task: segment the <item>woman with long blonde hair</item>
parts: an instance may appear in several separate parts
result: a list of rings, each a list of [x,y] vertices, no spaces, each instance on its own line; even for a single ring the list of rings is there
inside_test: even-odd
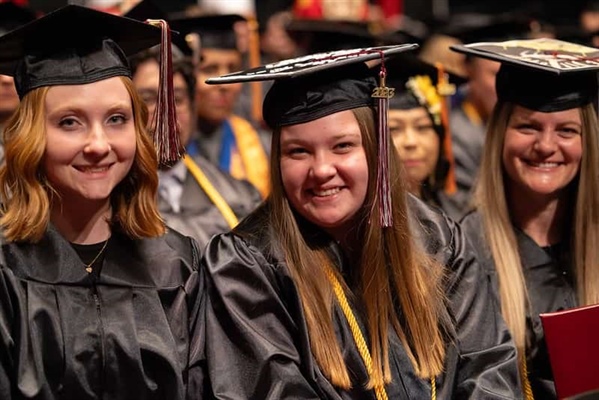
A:
[[[376,49],[371,52],[355,50],[353,64],[338,63],[349,51],[334,52],[326,57],[332,62],[323,70],[275,82],[265,98],[263,108],[265,119],[273,130],[271,163],[272,191],[266,202],[229,233],[216,236],[208,245],[202,262],[207,274],[206,357],[210,386],[215,398],[296,399],[383,399],[516,398],[520,390],[514,348],[501,318],[488,295],[487,280],[474,259],[472,250],[455,223],[406,192],[397,154],[390,150],[390,139],[377,131],[379,111],[371,95],[376,86],[375,72],[361,61],[381,55]],[[309,56],[272,66],[274,71],[296,64],[310,68]],[[255,71],[222,79],[248,79]],[[269,70],[256,74],[261,80]],[[388,193],[381,188],[388,182]],[[389,148],[379,151],[380,144]]]
[[[599,183],[597,179],[599,168],[599,155],[597,111],[594,105],[597,94],[597,74],[594,70],[559,74],[545,71],[537,67],[540,61],[570,68],[578,50],[574,45],[560,42],[539,52],[543,42],[533,41],[519,41],[517,45],[523,48],[521,61],[534,63],[529,67],[513,64],[511,59],[497,58],[502,63],[496,83],[499,100],[489,124],[475,196],[475,209],[462,220],[465,233],[479,241],[478,246],[483,252],[483,261],[493,278],[493,287],[500,302],[501,309],[518,349],[525,398],[549,399],[556,398],[552,373],[539,314],[599,302]],[[503,52],[511,47],[498,42],[496,51]]]

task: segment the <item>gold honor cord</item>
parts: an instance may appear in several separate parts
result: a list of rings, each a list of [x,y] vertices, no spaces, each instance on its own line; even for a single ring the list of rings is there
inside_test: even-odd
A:
[[[350,327],[351,332],[361,357],[365,365],[369,377],[372,377],[373,368],[372,365],[372,359],[366,342],[341,285],[336,276],[329,265],[325,265],[325,272],[333,288],[334,293]],[[388,400],[388,398],[384,385],[375,385],[374,389],[377,400]],[[431,399],[436,400],[436,386],[435,377],[430,377],[431,387]]]
[[[183,160],[184,164],[194,177],[197,182],[212,202],[221,213],[224,218],[231,229],[235,227],[238,223],[238,219],[226,201],[212,184],[196,163],[189,155],[184,155]]]
[[[528,378],[527,363],[526,357],[525,355],[519,356],[520,360],[520,366],[523,390],[525,400],[534,400],[534,398],[530,381]]]

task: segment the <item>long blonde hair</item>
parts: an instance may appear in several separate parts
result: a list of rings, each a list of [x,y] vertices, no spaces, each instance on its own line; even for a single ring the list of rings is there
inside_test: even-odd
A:
[[[502,160],[502,155],[507,127],[515,105],[501,101],[496,106],[489,122],[478,180],[475,190],[474,202],[482,217],[484,231],[489,250],[494,262],[498,278],[501,311],[515,341],[521,360],[525,360],[526,348],[526,316],[530,306],[515,232],[512,223],[506,196],[505,175]],[[574,251],[573,268],[576,279],[576,291],[581,305],[599,303],[599,218],[599,185],[597,176],[599,169],[599,131],[596,113],[592,104],[581,108],[583,153],[578,176],[573,180],[572,201],[576,203],[569,218],[574,221],[573,234],[570,240],[571,249]]]
[[[388,326],[393,326],[412,362],[415,372],[424,379],[441,373],[445,356],[445,298],[442,290],[443,268],[416,245],[409,225],[406,195],[397,155],[391,151],[390,169],[394,227],[382,230],[374,221],[379,220],[375,179],[369,179],[367,197],[361,210],[357,228],[363,244],[360,260],[356,273],[357,288],[351,292],[323,243],[312,240],[314,227],[295,214],[284,193],[280,165],[280,131],[275,131],[273,137],[271,163],[271,185],[273,189],[268,200],[271,206],[272,235],[284,253],[289,270],[298,290],[306,317],[312,351],[322,371],[334,385],[346,389],[351,386],[349,374],[336,338],[332,318],[334,299],[331,286],[325,274],[323,264],[333,266],[339,280],[352,298],[356,298],[364,306],[373,362],[373,373],[370,386],[390,382]],[[377,149],[376,129],[372,109],[365,107],[352,110],[360,126],[369,171],[376,171]],[[306,234],[301,226],[310,225],[311,234]]]
[[[44,103],[49,87],[42,87],[33,90],[25,95],[15,113],[8,122],[4,134],[5,162],[0,169],[0,193],[2,212],[0,222],[5,238],[10,241],[21,241],[36,242],[40,240],[49,224],[51,203],[57,194],[45,176],[42,165],[46,144]],[[124,179],[117,186],[111,195],[113,214],[112,222],[118,225],[125,233],[134,238],[160,236],[166,231],[156,205],[156,195],[158,184],[156,151],[145,128],[148,115],[147,109],[129,78],[121,77],[131,97],[136,133],[136,153],[132,168]]]

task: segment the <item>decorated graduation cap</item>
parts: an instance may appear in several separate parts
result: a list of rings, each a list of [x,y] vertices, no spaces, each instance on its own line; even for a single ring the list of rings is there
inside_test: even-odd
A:
[[[248,70],[208,79],[206,83],[217,84],[269,80],[275,80],[264,100],[263,107],[264,121],[275,130],[285,126],[309,122],[334,113],[364,106],[377,107],[379,137],[377,186],[382,227],[388,227],[392,225],[388,164],[389,148],[389,138],[387,122],[388,102],[394,91],[385,84],[387,72],[386,60],[397,54],[417,48],[415,44],[388,46],[342,50],[321,53],[290,59]],[[380,65],[371,69],[365,62],[380,59]]]
[[[32,9],[22,6],[17,5],[11,2],[0,3],[0,36],[20,26],[32,21],[36,18],[36,14]]]
[[[389,109],[407,110],[422,107],[426,110],[433,123],[434,128],[442,143],[440,160],[436,173],[436,181],[444,185],[445,193],[452,194],[456,192],[455,170],[451,139],[449,120],[449,97],[456,92],[456,87],[464,83],[466,79],[446,71],[441,64],[433,65],[418,58],[414,53],[402,53],[387,62],[387,69],[389,73],[388,85],[396,89],[395,96],[390,99]]]
[[[238,22],[246,21],[246,18],[237,14],[211,14],[189,17],[173,18],[170,22],[172,29],[177,31],[184,35],[192,33],[197,33],[200,37],[202,48],[207,48],[228,49],[237,50],[237,37],[233,26]]]
[[[155,22],[161,27],[75,5],[67,5],[6,34],[0,37],[0,74],[13,76],[18,94],[21,99],[34,89],[47,86],[88,84],[113,77],[122,76],[131,77],[127,56],[161,43],[166,45],[161,47],[166,51],[161,64],[164,70],[162,90],[154,122],[154,139],[157,146],[160,163],[167,164],[174,162],[179,156],[179,150],[172,83],[172,77],[168,75],[170,61],[170,32],[164,20]]]
[[[554,39],[542,38],[540,39],[518,40],[500,42],[480,43],[452,46],[452,50],[501,62],[501,66],[496,78],[496,88],[498,100],[511,102],[533,110],[544,112],[554,112],[579,107],[596,102],[598,89],[597,74],[599,67],[599,49]]]

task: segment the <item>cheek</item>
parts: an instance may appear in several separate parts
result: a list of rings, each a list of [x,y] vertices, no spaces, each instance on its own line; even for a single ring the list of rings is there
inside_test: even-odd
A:
[[[302,184],[304,179],[301,177],[304,173],[304,169],[300,163],[288,160],[282,160],[280,164],[281,174],[281,178],[284,190],[287,195],[291,197],[300,190]]]

